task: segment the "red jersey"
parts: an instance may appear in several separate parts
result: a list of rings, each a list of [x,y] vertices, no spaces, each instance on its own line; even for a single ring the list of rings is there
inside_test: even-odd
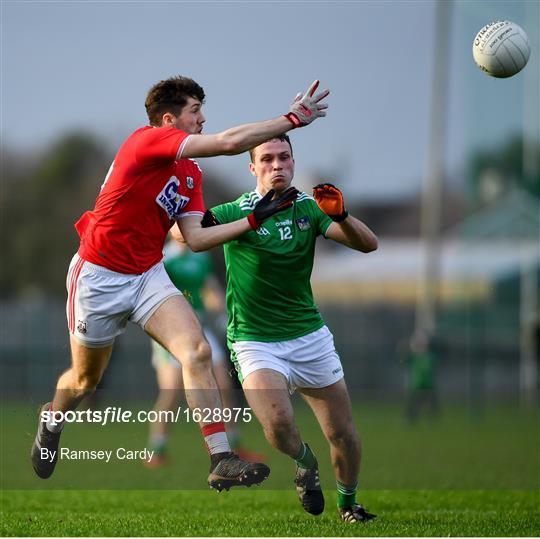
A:
[[[202,173],[197,163],[191,159],[176,160],[178,149],[189,137],[187,133],[171,127],[158,128],[147,126],[137,130],[123,143],[117,153],[97,198],[94,210],[86,212],[75,225],[81,239],[78,253],[83,259],[117,272],[128,274],[139,274],[146,271],[161,260],[164,243],[168,232],[178,218],[189,215],[203,215],[205,210],[202,194]]]

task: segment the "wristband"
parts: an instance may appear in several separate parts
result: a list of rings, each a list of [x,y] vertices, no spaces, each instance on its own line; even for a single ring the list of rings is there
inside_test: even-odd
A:
[[[341,215],[334,216],[330,216],[333,221],[336,222],[340,223],[344,221],[348,216],[348,211],[345,210]]]
[[[294,129],[295,128],[301,127],[301,123],[298,117],[294,113],[290,112],[284,115],[284,117],[288,119],[292,124]]]
[[[250,225],[253,230],[257,230],[260,226],[260,224],[256,219],[254,213],[250,213],[247,217],[248,221]]]

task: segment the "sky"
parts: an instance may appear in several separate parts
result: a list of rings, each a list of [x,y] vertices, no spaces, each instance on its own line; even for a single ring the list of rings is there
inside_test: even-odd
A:
[[[332,180],[354,199],[396,198],[417,192],[421,186],[428,148],[429,109],[434,48],[434,1],[300,2],[212,2],[108,1],[32,2],[2,0],[2,110],[1,127],[2,143],[19,151],[37,153],[70,129],[86,129],[116,147],[135,129],[147,123],[143,102],[148,90],[156,81],[178,74],[190,76],[203,86],[207,95],[205,132],[218,132],[238,124],[271,118],[287,112],[292,98],[317,78],[331,91],[328,116],[303,129],[292,132],[298,184],[309,183],[314,176]],[[449,175],[461,182],[467,159],[473,149],[499,143],[524,128],[524,82],[529,79],[538,82],[538,54],[539,10],[537,1],[487,1],[452,2],[450,60],[446,62],[449,97],[447,112],[445,165]],[[524,72],[509,79],[492,79],[475,67],[471,51],[474,35],[485,24],[500,17],[520,24],[528,34],[534,52]],[[241,191],[253,187],[245,155],[202,160],[203,170],[217,170]],[[538,132],[538,121],[531,127]]]

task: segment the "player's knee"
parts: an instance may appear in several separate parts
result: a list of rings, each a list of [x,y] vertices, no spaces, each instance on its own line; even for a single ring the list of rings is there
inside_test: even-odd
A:
[[[182,357],[182,364],[184,368],[199,370],[211,369],[211,349],[207,341],[203,337],[185,351]]]
[[[81,396],[87,396],[94,393],[100,381],[101,377],[98,373],[78,373],[75,377],[75,386],[73,389],[77,391]]]
[[[98,371],[84,370],[79,370],[74,368],[72,377],[73,385],[72,389],[84,396],[91,395],[96,389],[101,379],[102,373]]]

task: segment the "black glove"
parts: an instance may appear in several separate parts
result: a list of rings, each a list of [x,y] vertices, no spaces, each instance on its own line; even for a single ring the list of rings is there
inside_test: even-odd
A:
[[[253,212],[247,216],[250,225],[254,230],[258,229],[264,220],[285,209],[290,208],[300,192],[295,187],[290,187],[279,196],[275,200],[271,200],[275,193],[273,189],[267,192],[265,196],[257,203]]]
[[[216,217],[212,212],[211,210],[206,210],[201,222],[201,227],[205,228],[215,226],[220,224]]]

